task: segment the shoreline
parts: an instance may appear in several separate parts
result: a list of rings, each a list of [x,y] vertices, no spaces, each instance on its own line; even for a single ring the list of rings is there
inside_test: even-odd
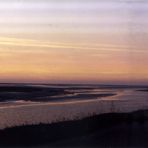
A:
[[[66,102],[60,102],[35,103],[23,104],[19,105],[3,106],[0,107],[0,129],[4,129],[10,127],[25,125],[39,124],[40,123],[46,124],[57,123],[55,122],[74,120],[78,118],[80,119],[91,116],[95,113],[96,115],[107,113],[123,113],[123,112],[127,113],[132,112],[137,110],[148,109],[147,101],[146,96],[147,98],[147,93],[144,94],[139,92],[133,94],[133,92],[129,91],[117,95],[103,98],[84,100],[77,100]],[[132,98],[128,97],[132,92]]]
[[[139,146],[148,146],[148,141],[146,140],[148,132],[148,110],[139,110],[129,113],[109,113],[97,115],[93,115],[93,116],[75,120],[58,122],[56,123],[48,124],[26,125],[9,128],[3,129],[5,130],[0,130],[0,146],[22,146],[26,147],[30,146],[45,147],[43,146],[54,147],[66,147],[64,146],[73,147],[99,147],[97,146],[104,147],[109,146],[113,147],[118,146],[116,147],[134,146],[138,147]]]
[[[56,102],[72,100],[80,98],[81,100],[98,98],[112,96],[117,94],[113,92],[99,92],[95,93],[92,91],[96,88],[58,88],[35,86],[0,86],[0,103],[18,101],[22,100],[28,102],[26,101],[39,102]],[[86,93],[85,91],[83,92],[84,89],[86,89]],[[78,91],[81,90],[80,92]]]

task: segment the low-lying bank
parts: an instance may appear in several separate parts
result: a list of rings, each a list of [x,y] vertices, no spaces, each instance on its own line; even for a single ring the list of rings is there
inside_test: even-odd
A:
[[[96,147],[100,146],[101,147],[105,146],[116,147],[126,147],[124,146],[132,147],[136,146],[137,147],[147,147],[148,145],[147,134],[148,136],[148,110],[140,110],[142,111],[137,111],[130,113],[110,113],[106,114],[96,115],[79,120],[69,121],[65,121],[57,123],[49,124],[41,124],[37,125],[21,126],[0,130],[0,147],[8,146],[12,147],[13,146],[37,146],[41,147],[42,146],[55,147],[59,146],[68,147]]]

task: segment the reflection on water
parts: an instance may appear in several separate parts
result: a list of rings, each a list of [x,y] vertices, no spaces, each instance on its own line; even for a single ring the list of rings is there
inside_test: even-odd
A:
[[[0,103],[0,128],[4,128],[18,125],[29,124],[48,123],[60,121],[65,120],[72,120],[78,118],[82,118],[93,114],[97,114],[113,112],[128,112],[137,110],[142,109],[148,109],[148,92],[144,91],[137,91],[137,88],[100,88],[74,88],[70,87],[70,88],[66,87],[65,89],[67,93],[61,95],[45,96],[50,99],[47,102],[25,101],[20,98],[19,100],[11,100]],[[109,94],[108,96],[105,94]]]

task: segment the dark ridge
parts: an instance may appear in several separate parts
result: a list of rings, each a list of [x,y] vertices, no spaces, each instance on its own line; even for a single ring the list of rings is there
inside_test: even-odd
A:
[[[148,111],[141,110],[136,112],[130,113],[111,113],[107,114],[97,115],[79,120],[71,121],[65,121],[57,123],[49,124],[44,124],[24,126],[9,128],[0,131],[0,147],[4,147],[8,146],[11,147],[15,146],[22,147],[22,146],[26,147],[30,146],[39,147],[43,146],[52,147],[148,147],[148,142],[147,138],[148,132]]]
[[[148,92],[148,88],[146,89],[136,90],[139,91]]]
[[[42,87],[26,86],[0,86],[0,102],[3,101],[14,100],[18,100],[22,99],[20,100],[30,101],[47,101],[46,99],[44,100],[42,97],[50,96],[59,95],[67,93],[64,89],[65,88],[50,88]]]
[[[115,88],[148,88],[148,85],[142,85],[138,84],[140,85],[128,84],[90,84],[92,83],[88,84],[89,83],[84,84],[78,83],[64,84],[65,83],[61,84],[63,83],[58,84],[57,82],[57,84],[53,83],[54,84],[50,83],[29,83],[25,82],[27,83],[0,83],[0,85],[7,85],[22,86],[26,86],[31,85],[35,86],[38,85],[53,86],[61,86],[59,87],[64,86],[62,87],[66,86],[71,87],[69,86],[80,87],[78,86],[83,87],[88,87],[86,86],[91,87],[99,87],[103,88],[101,87],[108,88],[112,87]]]
[[[35,92],[42,91],[42,88],[37,87],[25,86],[0,86],[0,92]]]

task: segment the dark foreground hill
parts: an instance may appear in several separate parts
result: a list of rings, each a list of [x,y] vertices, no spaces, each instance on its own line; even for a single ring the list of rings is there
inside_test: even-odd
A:
[[[107,114],[97,115],[79,120],[71,121],[65,121],[57,123],[49,124],[44,124],[24,126],[18,127],[8,128],[4,130],[0,130],[0,147],[15,147],[13,146],[22,147],[28,147],[32,146],[37,147],[44,147],[42,146],[51,147],[148,147],[148,110],[139,111],[131,113],[113,113]]]

